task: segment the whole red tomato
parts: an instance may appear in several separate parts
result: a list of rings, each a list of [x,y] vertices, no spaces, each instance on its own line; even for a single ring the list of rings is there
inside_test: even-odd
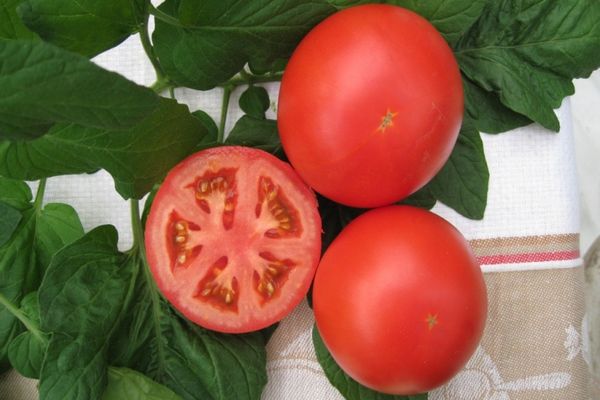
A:
[[[359,207],[374,207],[393,203],[413,193],[430,180],[443,166],[455,144],[462,120],[463,96],[460,72],[452,52],[443,38],[428,21],[412,12],[396,6],[371,4],[346,9],[331,16],[315,27],[297,47],[286,68],[281,84],[278,109],[278,126],[284,150],[293,166],[307,183],[326,197],[347,205]]]
[[[319,259],[321,247],[321,224],[315,196],[288,164],[261,150],[233,146],[208,149],[190,156],[171,170],[155,196],[146,225],[145,241],[149,266],[161,292],[177,309],[193,322],[210,329],[225,332],[239,333],[261,329],[278,321],[290,312],[305,296],[311,283]]]
[[[483,333],[487,312],[487,299],[486,288],[481,271],[466,241],[454,227],[439,216],[421,209],[405,206],[390,206],[369,211],[351,222],[332,243],[325,253],[317,270],[313,292],[313,303],[317,327],[328,350],[342,369],[358,382],[375,390],[387,393],[408,395],[429,391],[447,382],[463,367],[475,350]]]

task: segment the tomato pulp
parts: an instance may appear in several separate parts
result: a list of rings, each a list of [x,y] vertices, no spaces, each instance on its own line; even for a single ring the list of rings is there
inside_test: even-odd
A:
[[[487,295],[482,273],[466,241],[454,227],[439,216],[421,209],[405,206],[390,206],[369,211],[352,221],[332,243],[325,253],[316,273],[313,291],[313,302],[316,324],[326,346],[340,367],[359,383],[381,392],[407,395],[429,391],[447,382],[464,366],[477,347],[483,332],[487,313]]]
[[[440,170],[452,151],[461,125],[463,112],[463,92],[459,68],[451,50],[443,38],[427,20],[408,10],[392,5],[369,4],[346,9],[331,16],[315,27],[302,41],[293,54],[284,72],[280,90],[278,109],[278,126],[284,149],[291,163],[305,181],[317,191],[335,201],[355,207],[373,207],[391,204],[411,194],[423,186]]]
[[[224,332],[239,333],[260,329],[272,324],[287,315],[306,295],[319,260],[321,223],[314,194],[301,180],[289,165],[261,150],[233,146],[208,149],[192,155],[171,170],[155,196],[147,222],[145,237],[148,262],[159,289],[174,306],[190,320],[206,328]]]

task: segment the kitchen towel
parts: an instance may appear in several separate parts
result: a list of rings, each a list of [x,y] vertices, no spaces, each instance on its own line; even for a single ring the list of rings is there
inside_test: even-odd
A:
[[[569,105],[567,100],[557,112],[562,126],[560,133],[552,133],[534,125],[497,135],[482,134],[490,173],[488,205],[483,221],[467,220],[439,203],[433,210],[454,224],[469,240],[482,266],[489,292],[489,317],[483,341],[463,371],[446,386],[431,393],[429,398],[435,400],[590,400],[587,366],[589,359],[584,311],[583,272],[578,243],[579,215],[573,143]],[[306,303],[302,303],[278,328],[268,345],[268,366],[269,382],[263,394],[263,400],[335,400],[344,398],[328,382],[315,357],[311,339],[313,316]],[[101,224],[110,223],[116,225],[121,235],[120,247],[125,250],[131,242],[128,205],[114,192],[112,179],[105,172],[92,175],[71,176],[48,179],[46,202],[67,202],[77,209],[87,230]],[[147,62],[137,38],[133,37],[120,46],[94,59],[103,67],[116,71],[141,84],[151,85],[154,75],[151,65]],[[206,92],[178,89],[174,92],[178,100],[189,105],[192,110],[202,108],[218,121],[221,104],[221,90]],[[0,400],[37,400],[35,381],[20,378],[14,372],[0,378]],[[239,88],[232,96],[227,131],[241,114],[236,102],[241,92]],[[274,119],[276,109],[277,84],[267,84],[273,103],[268,115]]]

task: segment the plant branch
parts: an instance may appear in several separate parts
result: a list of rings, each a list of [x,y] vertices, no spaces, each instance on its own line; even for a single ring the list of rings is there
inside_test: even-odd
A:
[[[39,180],[39,182],[34,203],[34,207],[36,210],[40,210],[42,206],[46,185],[46,178],[43,178]]]
[[[157,19],[170,25],[182,28],[186,27],[179,21],[179,20],[153,6],[149,1],[148,4],[148,12],[152,15]]]
[[[140,217],[139,204],[139,200],[130,199],[130,205],[131,221],[133,237],[133,248],[137,250],[142,258],[145,259],[144,234],[142,224]]]
[[[161,314],[161,300],[159,292],[154,279],[147,263],[145,245],[143,238],[143,228],[139,210],[139,204],[137,200],[130,200],[132,229],[134,238],[134,247],[133,251],[137,252],[141,265],[145,282],[148,286],[148,290],[150,297],[153,315],[157,316]],[[159,340],[156,341],[157,347],[158,359],[165,360],[164,347],[160,326],[160,322],[155,320],[153,324],[154,333]],[[162,362],[159,365],[159,375],[163,374],[162,366]]]
[[[41,341],[45,341],[46,339],[40,329],[38,325],[28,317],[17,307],[10,301],[0,292],[0,305],[4,306],[4,307],[24,325],[28,331],[32,333],[35,337]]]
[[[164,78],[164,73],[155,52],[150,39],[148,29],[148,16],[147,16],[139,31],[140,39],[145,52],[147,56],[152,64],[156,74],[157,78],[157,82],[166,81]]]
[[[162,93],[164,90],[173,88],[172,87],[172,85],[165,79],[159,79],[161,80],[156,80],[150,87],[151,90],[158,94]]]
[[[217,140],[218,143],[223,143],[224,141],[225,131],[224,133],[226,123],[229,104],[230,99],[233,88],[232,86],[225,86],[223,93],[222,105],[221,110],[220,123],[218,131]]]
[[[237,87],[243,85],[247,85],[253,83],[257,83],[276,82],[282,80],[283,73],[272,73],[264,75],[254,75],[244,71],[229,80],[220,85],[220,86],[224,88],[228,86],[233,87]]]

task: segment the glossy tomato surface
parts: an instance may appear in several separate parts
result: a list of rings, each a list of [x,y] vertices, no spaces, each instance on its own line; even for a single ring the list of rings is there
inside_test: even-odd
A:
[[[360,383],[378,391],[394,394],[413,394],[428,391],[447,382],[463,367],[475,350],[483,333],[487,312],[487,299],[486,288],[481,271],[466,241],[454,227],[439,216],[421,209],[405,206],[390,206],[369,211],[351,222],[332,243],[324,255],[316,274],[313,291],[313,303],[317,326],[326,346],[342,369]]]
[[[224,332],[247,332],[263,328],[279,320],[289,313],[306,295],[319,260],[321,223],[314,194],[302,181],[289,165],[261,150],[232,146],[204,150],[189,157],[170,171],[155,197],[146,225],[145,240],[149,265],[159,288],[166,298],[190,320],[206,328]]]
[[[396,6],[371,4],[346,9],[331,16],[315,27],[298,46],[286,67],[281,84],[278,108],[278,126],[284,150],[293,166],[310,186],[328,198],[347,205],[359,207],[372,207],[391,204],[418,190],[439,171],[451,153],[462,122],[463,96],[460,72],[452,52],[442,37],[427,20],[412,12]]]

